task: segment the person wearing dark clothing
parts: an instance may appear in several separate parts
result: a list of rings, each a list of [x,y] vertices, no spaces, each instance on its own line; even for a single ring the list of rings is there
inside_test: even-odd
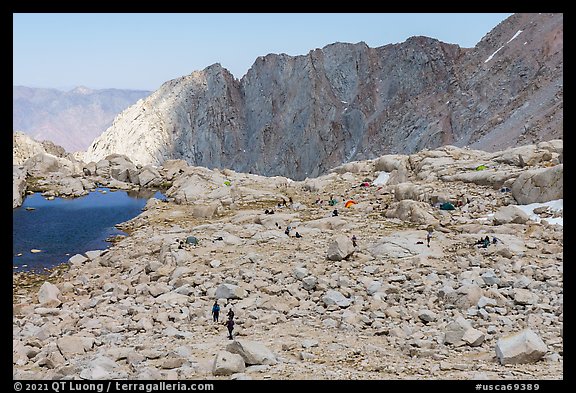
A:
[[[332,211],[332,216],[338,216],[338,210],[336,209],[334,209],[333,213]]]
[[[357,247],[357,239],[355,235],[353,235],[351,239],[352,241],[353,247]]]
[[[487,248],[490,243],[490,240],[488,236],[487,236],[483,239],[483,243],[482,247],[484,248]]]
[[[300,232],[296,232],[295,235],[296,238],[301,238],[302,236],[298,233]]]
[[[231,340],[233,339],[233,333],[234,323],[233,318],[229,318],[225,324],[228,330],[229,334],[228,338]]]
[[[232,308],[230,308],[227,314],[228,318],[230,319],[234,318],[234,310],[233,312]]]
[[[218,322],[219,314],[220,310],[220,306],[218,304],[216,300],[212,308],[213,321],[216,322]]]

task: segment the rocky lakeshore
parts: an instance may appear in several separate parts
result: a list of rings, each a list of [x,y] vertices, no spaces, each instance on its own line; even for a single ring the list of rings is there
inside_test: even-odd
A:
[[[154,185],[166,187],[167,202],[151,199],[141,214],[120,226],[128,235],[106,250],[80,253],[45,277],[14,272],[13,319],[13,379],[489,379],[506,380],[563,379],[563,241],[562,212],[549,202],[563,200],[563,144],[561,139],[492,153],[448,146],[407,155],[393,155],[341,165],[323,176],[302,181],[190,166],[181,160],[168,160],[161,166],[136,166],[125,156],[113,155],[96,163],[75,162],[68,172],[46,170],[59,166],[44,154],[15,168],[14,179],[19,179],[19,196],[29,190],[31,177],[54,195],[66,194],[64,185],[75,185],[78,196],[96,183],[123,189],[139,189]],[[234,340],[228,340],[226,327],[211,320],[211,306],[219,298],[223,317],[231,307],[235,313]],[[476,242],[487,235],[491,243],[484,248]]]

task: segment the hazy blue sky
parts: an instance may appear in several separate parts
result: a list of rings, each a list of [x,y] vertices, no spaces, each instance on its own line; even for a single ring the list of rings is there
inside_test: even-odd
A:
[[[329,14],[281,13],[273,14],[225,13],[171,14],[167,13],[103,14],[94,13],[76,14],[13,14],[13,84],[34,87],[50,87],[67,89],[80,85],[96,88],[121,88],[155,90],[165,81],[185,75],[218,62],[239,79],[245,74],[257,57],[271,53],[285,53],[291,55],[303,55],[314,49],[336,42],[366,42],[371,48],[401,42],[414,35],[427,36],[465,47],[472,47],[495,26],[512,14],[496,13],[406,13],[335,13]]]

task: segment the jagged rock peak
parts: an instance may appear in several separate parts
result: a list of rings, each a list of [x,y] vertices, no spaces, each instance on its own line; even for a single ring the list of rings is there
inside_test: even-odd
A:
[[[167,82],[155,93],[120,114],[109,129],[92,143],[84,158],[96,161],[113,152],[129,155],[136,164],[159,164],[168,159],[182,159],[193,165],[289,177],[297,180],[317,176],[342,163],[377,157],[383,154],[407,154],[448,144],[492,151],[502,148],[561,138],[563,131],[562,14],[517,14],[502,22],[475,47],[465,49],[427,37],[412,37],[401,43],[370,48],[363,42],[354,44],[338,42],[299,56],[272,54],[259,57],[239,81],[218,63],[184,77]]]

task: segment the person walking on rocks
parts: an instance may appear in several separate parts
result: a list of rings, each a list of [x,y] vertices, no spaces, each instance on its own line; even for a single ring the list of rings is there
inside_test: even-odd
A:
[[[427,239],[427,247],[430,247],[430,242],[432,235],[432,231],[433,231],[431,227],[428,227],[427,232],[426,241]]]
[[[220,307],[216,300],[212,308],[213,321],[216,322],[218,322]]]
[[[230,308],[227,314],[227,315],[229,319],[233,319],[235,314],[234,313],[233,309],[231,308]]]
[[[233,338],[233,334],[234,322],[233,317],[229,317],[229,318],[225,323],[229,333],[228,337],[231,341]]]

